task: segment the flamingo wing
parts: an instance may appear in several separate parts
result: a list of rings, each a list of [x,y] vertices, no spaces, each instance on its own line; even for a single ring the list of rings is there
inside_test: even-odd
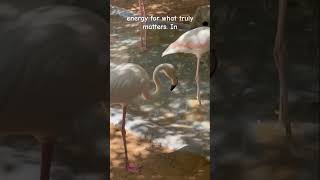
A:
[[[142,92],[145,87],[149,82],[149,78],[147,72],[140,66],[133,64],[127,63],[129,64],[121,64],[114,67],[110,72],[110,97],[111,103],[128,103],[128,102],[142,94]]]
[[[162,57],[169,54],[178,53],[189,53],[194,54],[200,57],[202,53],[208,52],[210,43],[210,28],[208,27],[198,27],[200,28],[193,29],[182,34],[176,41],[169,45],[169,47],[163,52]]]

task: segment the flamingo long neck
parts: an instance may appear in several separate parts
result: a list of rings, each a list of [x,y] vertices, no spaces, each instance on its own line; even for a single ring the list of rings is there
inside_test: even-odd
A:
[[[162,65],[160,65],[156,67],[153,73],[153,81],[155,85],[155,89],[151,94],[152,97],[157,96],[160,92],[161,85],[159,77],[160,72],[163,68]]]

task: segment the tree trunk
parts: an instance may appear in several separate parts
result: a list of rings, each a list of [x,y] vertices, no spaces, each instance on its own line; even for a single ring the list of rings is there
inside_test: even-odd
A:
[[[279,0],[278,15],[277,26],[277,30],[275,39],[274,52],[274,58],[277,70],[278,70],[279,82],[279,86],[280,91],[279,96],[279,117],[278,115],[279,120],[283,123],[286,131],[286,135],[291,138],[291,123],[289,119],[288,118],[288,93],[286,81],[284,68],[286,57],[285,58],[286,50],[284,39],[285,23],[285,21],[287,6],[287,0]]]
[[[315,75],[316,73],[314,86],[312,90],[316,92],[320,91],[319,90],[319,80],[320,76],[319,71],[319,6],[320,4],[318,0],[314,0],[313,3],[313,28],[314,42],[313,40],[314,46],[314,59],[313,66]],[[316,102],[319,102],[319,93],[317,96]]]

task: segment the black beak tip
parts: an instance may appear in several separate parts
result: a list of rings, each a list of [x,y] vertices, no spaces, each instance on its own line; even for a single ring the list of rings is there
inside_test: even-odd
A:
[[[170,91],[174,91],[172,90],[177,86],[175,85],[171,85],[170,90]]]

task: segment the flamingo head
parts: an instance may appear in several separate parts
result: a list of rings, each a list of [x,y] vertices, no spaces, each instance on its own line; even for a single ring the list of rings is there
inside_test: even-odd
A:
[[[178,85],[176,84],[172,85],[171,84],[170,91],[171,91],[175,90],[173,89]],[[178,79],[177,82],[178,84]]]
[[[172,90],[177,86],[178,82],[178,77],[177,79],[176,71],[175,67],[171,64],[165,63],[166,64],[162,64],[163,70],[162,72],[166,75],[165,76],[169,78],[171,82],[171,84],[170,91],[174,91]]]
[[[168,48],[163,52],[161,57],[163,57],[167,55],[177,53],[178,52],[174,45],[175,44],[170,44]]]

